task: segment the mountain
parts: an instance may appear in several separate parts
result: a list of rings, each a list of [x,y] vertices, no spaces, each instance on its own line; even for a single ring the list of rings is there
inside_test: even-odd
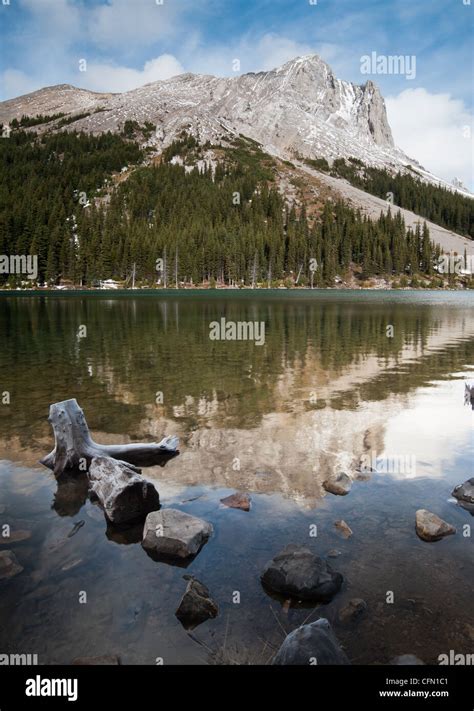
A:
[[[445,183],[429,173],[395,146],[387,117],[384,100],[377,86],[370,80],[361,86],[338,79],[325,61],[315,54],[294,59],[271,71],[245,74],[230,78],[220,78],[206,75],[182,74],[165,81],[153,82],[137,89],[119,94],[96,93],[66,85],[49,87],[21,97],[0,103],[0,122],[5,123],[22,116],[51,115],[60,112],[70,116],[88,114],[72,123],[73,129],[96,133],[120,131],[126,120],[156,124],[156,133],[149,141],[160,149],[170,144],[184,128],[202,142],[216,142],[227,136],[242,134],[259,142],[268,153],[291,160],[297,156],[329,159],[355,157],[368,165],[409,172],[414,168],[417,176],[435,184]],[[47,125],[54,128],[58,120]]]
[[[14,119],[20,119],[23,115],[33,117],[38,115],[49,116],[62,113],[67,115],[92,111],[96,109],[101,102],[106,102],[115,95],[108,93],[98,93],[64,84],[44,88],[8,101],[0,102],[0,123],[9,123]]]
[[[240,137],[256,141],[264,152],[274,157],[281,168],[273,169],[273,178],[288,205],[297,200],[294,184],[306,185],[310,191],[305,201],[331,196],[347,203],[372,219],[391,210],[400,210],[406,225],[415,230],[426,218],[432,239],[445,251],[474,254],[472,196],[459,181],[449,183],[434,176],[395,146],[387,116],[384,100],[377,86],[370,80],[361,86],[338,79],[326,62],[316,55],[306,55],[292,60],[273,70],[224,78],[186,73],[123,93],[97,93],[65,84],[49,87],[0,103],[0,125],[13,122],[12,127],[21,127],[51,136],[63,131],[76,131],[99,136],[110,131],[116,137],[134,138],[146,149],[147,163],[154,163],[184,133],[193,137],[203,146],[227,146],[231,150]],[[223,158],[218,151],[208,150],[199,166],[214,165]],[[372,175],[363,183],[366,170],[386,171],[386,176]],[[421,196],[419,180],[426,185],[429,195]],[[385,198],[390,192],[394,197],[393,205]],[[341,158],[348,162],[340,168]],[[378,188],[369,186],[378,180]]]

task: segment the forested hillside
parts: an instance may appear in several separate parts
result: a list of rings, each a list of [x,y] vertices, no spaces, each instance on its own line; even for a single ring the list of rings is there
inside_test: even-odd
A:
[[[339,158],[334,160],[332,166],[324,159],[313,160],[309,159],[304,160],[308,165],[337,177],[344,178],[356,187],[384,199],[391,193],[395,205],[412,211],[441,226],[474,239],[474,199],[462,195],[458,192],[429,184],[409,174],[403,174],[399,172],[395,175],[384,169],[367,166],[361,161],[355,158],[347,159]]]
[[[75,228],[73,217],[80,221],[86,217],[84,205],[99,192],[108,176],[128,163],[142,160],[142,153],[136,144],[124,141],[115,135],[88,136],[65,133],[60,133],[39,138],[23,131],[14,131],[8,139],[0,140],[0,254],[37,254],[39,263],[39,278],[56,281],[62,276],[75,274],[79,277],[84,259],[86,245]]]
[[[110,134],[95,136],[73,133],[47,134],[40,138],[17,129],[8,140],[0,140],[1,170],[0,203],[0,254],[39,254],[39,279],[53,284],[64,278],[76,284],[90,285],[103,278],[126,279],[135,263],[137,280],[151,284],[183,282],[262,283],[275,285],[282,280],[297,284],[333,285],[335,277],[358,264],[361,279],[376,275],[407,275],[416,280],[418,274],[431,275],[438,252],[431,243],[426,225],[408,232],[401,217],[388,214],[373,222],[342,202],[329,201],[309,220],[307,205],[288,207],[274,183],[274,159],[263,153],[257,143],[241,138],[231,146],[199,147],[194,139],[185,135],[167,149],[160,162],[143,166],[144,154],[133,140]],[[196,161],[211,147],[219,159],[196,167]],[[111,180],[111,175],[132,164],[137,166],[125,180]]]

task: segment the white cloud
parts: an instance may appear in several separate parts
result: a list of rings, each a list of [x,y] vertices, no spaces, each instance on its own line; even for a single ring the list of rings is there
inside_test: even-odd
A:
[[[432,94],[423,88],[405,90],[395,97],[387,97],[386,102],[389,122],[392,128],[395,143],[409,155],[417,160],[428,170],[450,182],[455,177],[460,178],[469,189],[473,188],[474,180],[472,158],[472,117],[461,100],[454,99],[447,93]]]
[[[88,35],[92,41],[106,47],[119,47],[126,51],[128,43],[146,45],[173,34],[180,28],[179,18],[186,10],[185,4],[165,0],[160,5],[154,0],[108,0],[107,4],[99,5],[85,12],[88,29]]]
[[[170,39],[183,34],[187,23],[191,17],[189,10],[193,0],[178,2],[166,0],[161,5],[154,0],[109,0],[88,5],[82,0],[16,0],[27,15],[20,30],[14,35],[16,43],[15,50],[11,52],[8,64],[0,74],[0,100],[12,98],[42,87],[62,83],[68,83],[102,91],[123,91],[160,79],[165,79],[182,72],[184,68],[173,55],[166,53]],[[141,68],[137,63],[137,55],[144,61],[143,50],[152,46],[148,56],[156,56]],[[77,71],[80,58],[88,62],[88,72],[84,74]],[[186,53],[187,41],[180,42],[180,51]]]
[[[246,54],[252,56],[252,63],[261,71],[266,71],[280,66],[290,60],[298,56],[314,53],[315,49],[310,45],[296,42],[288,38],[273,34],[266,34],[254,45],[250,44],[244,48]]]
[[[266,33],[257,40],[254,36],[247,35],[234,43],[225,45],[219,44],[204,48],[200,46],[199,37],[194,34],[193,41],[183,48],[182,57],[187,69],[192,72],[220,76],[233,76],[240,73],[267,71],[277,67],[298,56],[307,54],[317,51],[312,45],[296,42],[286,37],[272,33]],[[240,70],[234,71],[233,64],[235,60],[240,60]]]
[[[79,54],[73,60],[71,50],[56,43],[53,63],[50,51],[45,48],[43,53],[36,63],[36,70],[29,76],[14,69],[7,70],[8,76],[4,82],[2,94],[5,98],[17,96],[42,86],[66,82],[92,90],[109,92],[121,92],[136,88],[150,82],[167,79],[185,71],[222,76],[233,76],[237,73],[267,71],[279,66],[295,57],[315,52],[315,48],[308,44],[299,43],[281,35],[267,33],[258,39],[248,36],[243,37],[233,45],[219,45],[211,47],[201,47],[199,33],[191,33],[180,47],[180,60],[171,54],[164,53],[148,61],[139,69],[107,61],[92,60],[86,52],[79,57],[87,60],[87,70],[84,74],[77,70]],[[115,0],[114,6],[116,13],[120,7],[122,14],[131,7]],[[105,24],[97,34],[110,32],[111,42],[113,33],[111,27],[107,28]],[[68,11],[68,0],[59,0],[66,16]],[[236,59],[240,60],[240,70],[235,73],[233,64]],[[106,11],[110,6],[101,6],[97,10]],[[36,47],[36,55],[40,57],[40,49]],[[152,2],[153,8],[161,9]],[[22,0],[28,4],[32,0]],[[48,4],[54,0],[44,0]],[[130,32],[137,30],[135,25]],[[61,23],[67,20],[63,17]],[[66,71],[60,71],[66,66]]]
[[[61,46],[70,44],[80,36],[82,28],[82,10],[77,6],[73,4],[72,0],[20,0],[20,5],[26,10],[31,13],[32,24],[37,32],[50,40],[53,39]],[[51,51],[55,47],[50,47]]]
[[[147,45],[165,37],[170,37],[182,28],[180,18],[186,15],[186,3],[163,0],[162,5],[153,0],[104,0],[99,4],[88,4],[75,0],[18,0],[21,6],[30,13],[35,26],[43,30],[48,37],[56,37],[59,44],[64,45],[70,44],[80,36],[102,47],[119,48],[125,51]]]
[[[137,88],[151,82],[167,79],[178,74],[183,73],[184,69],[180,63],[173,55],[163,54],[145,63],[143,69],[138,70],[122,66],[117,66],[109,64],[89,63],[86,72],[77,78],[76,83],[90,90],[109,92],[122,92]]]
[[[0,74],[0,85],[2,88],[2,93],[7,97],[16,97],[36,90],[41,88],[43,84],[19,70],[13,69],[8,69]]]

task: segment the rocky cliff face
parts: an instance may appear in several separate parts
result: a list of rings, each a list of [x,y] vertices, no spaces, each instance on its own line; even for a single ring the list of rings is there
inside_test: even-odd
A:
[[[99,94],[65,85],[50,87],[0,104],[0,122],[7,122],[24,115],[91,112],[89,116],[70,125],[73,129],[97,132],[120,130],[125,120],[149,121],[157,125],[157,132],[152,141],[158,145],[167,145],[184,127],[202,140],[214,141],[229,134],[243,134],[260,142],[268,151],[290,158],[299,153],[307,157],[356,157],[373,164],[409,162],[394,146],[383,99],[376,85],[370,81],[360,86],[337,79],[329,66],[315,54],[297,58],[272,71],[246,74],[230,78],[183,74],[168,80],[155,82],[122,94]]]
[[[298,152],[310,157],[323,156],[327,158],[354,155],[358,157],[379,149],[393,149],[393,140],[387,119],[384,102],[378,89],[371,81],[361,87],[337,79],[328,65],[315,54],[293,60],[273,71],[245,75],[229,80],[220,80],[210,97],[213,113],[223,119],[230,128],[258,140],[270,149],[275,148],[284,155]]]

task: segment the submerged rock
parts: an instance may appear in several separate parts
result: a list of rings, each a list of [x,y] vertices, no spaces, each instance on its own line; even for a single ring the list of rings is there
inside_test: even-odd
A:
[[[0,551],[0,579],[9,579],[22,572],[24,569],[19,563],[14,553],[10,550]]]
[[[6,545],[14,543],[18,543],[27,540],[31,537],[31,531],[25,530],[17,530],[15,531],[11,531],[9,536],[7,537],[0,536],[0,545]]]
[[[115,524],[130,523],[145,518],[148,513],[159,508],[160,503],[158,493],[153,485],[123,463],[107,457],[97,457],[92,459],[89,471],[89,479],[91,486],[91,494],[97,498],[109,521]]]
[[[342,496],[348,494],[351,489],[352,484],[352,480],[348,475],[343,472],[341,472],[332,475],[322,483],[325,490],[333,494]]]
[[[211,598],[207,587],[192,576],[184,576],[185,579],[189,580],[186,590],[181,600],[178,608],[175,614],[182,624],[185,629],[192,629],[208,619],[216,618],[218,614],[218,606]]]
[[[143,532],[142,546],[148,551],[158,556],[183,559],[196,555],[201,547],[208,539],[214,530],[211,524],[199,518],[175,509],[170,508],[152,512],[147,516]]]
[[[339,612],[339,621],[343,624],[349,624],[357,621],[366,613],[367,609],[367,603],[362,599],[358,598],[354,598],[349,601]]]
[[[461,484],[457,485],[452,492],[452,496],[456,498],[460,506],[461,506],[472,514],[474,515],[474,477]]]
[[[343,537],[347,539],[353,535],[353,532],[346,522],[343,520],[337,520],[334,525],[343,536]]]
[[[73,660],[72,665],[120,665],[121,663],[120,657],[116,655],[102,655],[104,656],[88,657],[79,657]]]
[[[278,555],[267,564],[261,578],[262,583],[272,591],[288,596],[303,600],[328,601],[338,592],[342,584],[343,578],[341,574],[333,571],[326,561],[312,553],[309,549],[299,545],[289,544]]]
[[[446,536],[451,535],[456,533],[456,529],[452,526],[433,513],[423,509],[421,509],[416,512],[416,531],[418,536],[423,540],[428,542],[437,541]]]
[[[240,509],[246,511],[250,511],[250,504],[251,500],[249,495],[244,493],[236,493],[220,500],[222,504],[228,507]]]
[[[425,662],[424,662],[414,655],[410,654],[402,655],[396,657],[391,660],[390,665],[425,665]]]
[[[349,659],[341,648],[337,639],[333,632],[329,622],[322,618],[310,624],[302,625],[288,635],[272,661],[272,665],[350,665]]]

